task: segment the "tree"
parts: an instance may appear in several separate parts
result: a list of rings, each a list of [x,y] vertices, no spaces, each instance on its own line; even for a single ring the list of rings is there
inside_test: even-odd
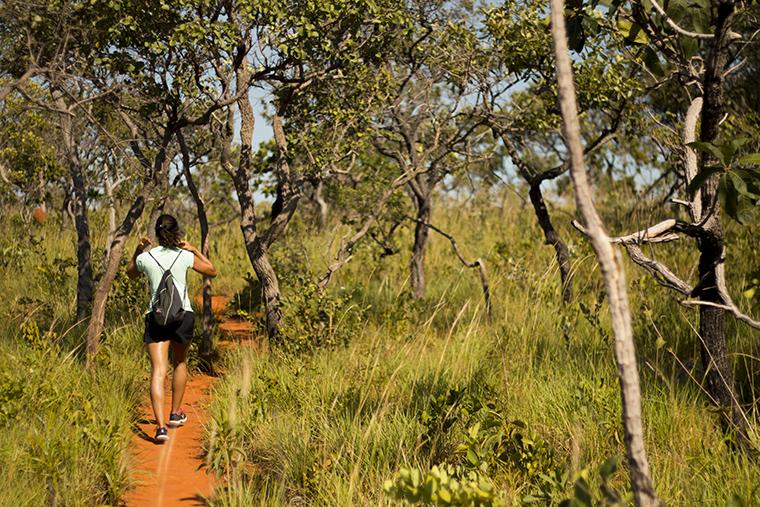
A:
[[[690,221],[673,218],[639,232],[612,239],[626,247],[632,259],[653,274],[656,280],[688,297],[696,296],[699,300],[687,302],[699,306],[699,336],[708,392],[713,402],[723,410],[723,422],[726,429],[736,430],[742,441],[746,443],[747,421],[734,390],[734,379],[726,345],[725,312],[729,311],[741,320],[760,329],[760,324],[740,311],[732,301],[725,280],[725,239],[721,217],[724,212],[741,222],[746,219],[760,196],[759,183],[756,172],[745,170],[755,161],[752,157],[740,158],[741,141],[720,141],[718,133],[726,112],[725,89],[728,77],[743,65],[742,61],[752,40],[733,30],[743,25],[739,20],[749,12],[742,4],[730,1],[703,2],[695,5],[693,10],[687,11],[681,2],[673,2],[664,7],[655,1],[646,4],[635,1],[613,5],[619,29],[624,33],[642,65],[659,85],[678,92],[677,99],[669,98],[663,109],[671,113],[674,105],[687,104],[686,111],[682,112],[681,143],[677,148],[682,161],[681,180],[688,200],[676,200],[688,210]],[[676,240],[679,233],[694,238],[699,252],[698,281],[694,286],[680,279],[666,266],[644,255],[639,245]],[[707,33],[706,27],[715,27],[713,32]]]
[[[576,204],[588,233],[603,275],[611,313],[613,331],[615,338],[615,353],[620,383],[626,448],[633,492],[637,507],[655,505],[659,503],[650,477],[648,461],[644,445],[641,418],[639,381],[625,278],[620,258],[613,249],[593,202],[592,192],[585,169],[580,125],[565,25],[563,0],[551,0],[551,30],[556,61],[559,102],[563,124],[563,129],[570,160],[570,171],[573,182]]]
[[[487,11],[480,64],[473,74],[484,95],[482,108],[485,121],[501,141],[515,171],[528,186],[528,196],[547,245],[554,247],[561,280],[563,302],[569,303],[572,298],[572,275],[570,251],[552,221],[542,186],[567,173],[569,164],[561,150],[560,116],[556,104],[557,91],[554,82],[554,61],[551,57],[551,41],[543,14],[544,1],[509,1]],[[607,152],[609,140],[620,136],[621,124],[630,114],[633,103],[627,98],[640,91],[640,84],[630,75],[636,71],[620,54],[621,38],[598,30],[596,34],[590,33],[574,44],[580,113],[583,118],[584,151],[587,156]],[[591,23],[599,23],[604,15],[593,10],[586,14]]]

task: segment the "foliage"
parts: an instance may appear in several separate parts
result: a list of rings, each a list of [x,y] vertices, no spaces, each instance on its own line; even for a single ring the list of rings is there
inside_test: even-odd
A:
[[[334,292],[321,291],[313,280],[301,274],[290,280],[296,290],[285,295],[282,300],[285,323],[282,340],[274,345],[289,353],[312,352],[319,348],[332,348],[346,345],[352,338],[361,324],[364,311],[353,299],[351,292],[346,290]]]
[[[750,140],[746,138],[738,138],[722,143],[693,142],[689,146],[713,157],[719,164],[707,165],[694,178],[687,187],[687,192],[692,196],[714,175],[720,175],[718,195],[722,208],[731,218],[744,225],[754,217],[755,208],[760,198],[760,153],[740,155],[739,150]]]
[[[386,493],[396,500],[403,500],[412,504],[487,507],[502,505],[506,503],[499,500],[494,491],[494,487],[490,480],[473,471],[465,472],[459,467],[444,464],[435,466],[424,476],[416,469],[402,468],[396,481],[387,480],[383,487]]]

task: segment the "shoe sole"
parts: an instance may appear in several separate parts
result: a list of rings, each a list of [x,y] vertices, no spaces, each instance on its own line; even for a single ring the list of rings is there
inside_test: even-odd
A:
[[[181,426],[186,422],[186,418],[185,420],[179,421],[167,422],[168,426],[172,428],[176,428]]]
[[[163,443],[169,440],[169,436],[167,435],[163,435],[155,438],[155,441],[158,443]]]

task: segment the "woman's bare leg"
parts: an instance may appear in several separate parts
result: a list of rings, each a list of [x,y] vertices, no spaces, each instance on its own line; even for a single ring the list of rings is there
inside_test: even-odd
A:
[[[187,380],[187,366],[186,359],[187,351],[190,343],[184,344],[172,342],[173,373],[172,388],[172,412],[178,412],[181,406]]]
[[[151,362],[151,374],[150,389],[151,401],[158,427],[165,427],[165,422],[163,408],[164,391],[163,385],[167,372],[168,354],[169,340],[160,342],[148,343],[147,347]]]

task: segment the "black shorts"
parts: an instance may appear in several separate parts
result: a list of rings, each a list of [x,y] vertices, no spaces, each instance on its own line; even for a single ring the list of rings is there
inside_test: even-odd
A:
[[[155,323],[148,313],[145,318],[144,343],[154,343],[169,340],[183,344],[187,344],[192,340],[194,323],[194,312],[190,311],[185,311],[182,319],[178,322],[164,326],[159,325]]]

